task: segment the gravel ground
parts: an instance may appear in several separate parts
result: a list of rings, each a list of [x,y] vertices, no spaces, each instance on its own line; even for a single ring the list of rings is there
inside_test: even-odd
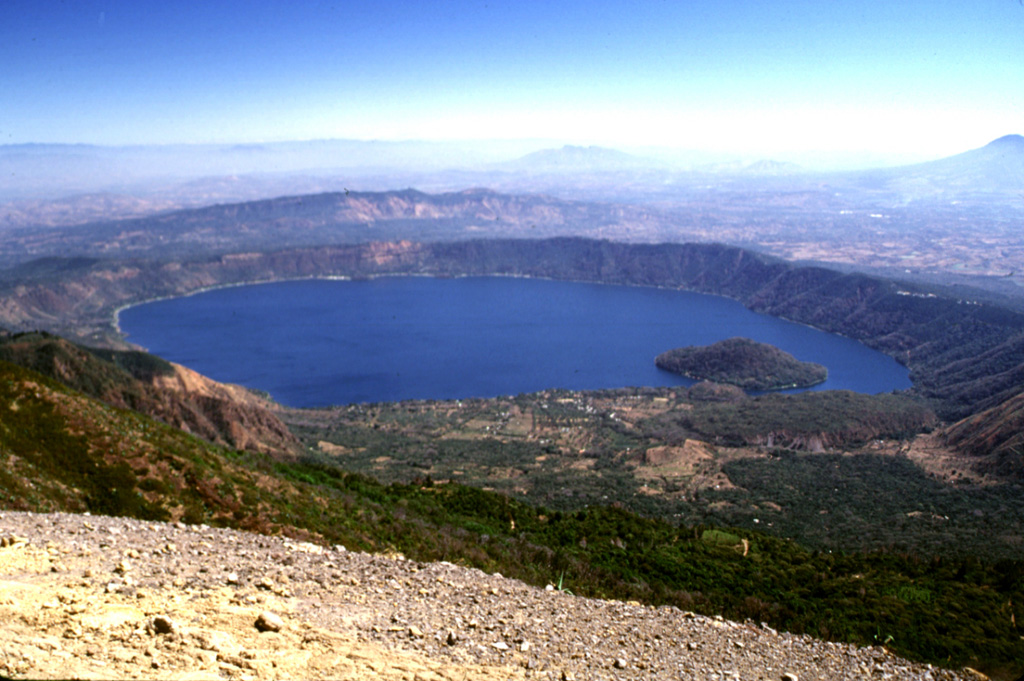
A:
[[[711,681],[770,679],[787,681],[865,679],[977,680],[981,676],[907,662],[878,647],[861,648],[776,632],[767,627],[702,616],[676,609],[584,598],[445,563],[422,564],[395,556],[371,555],[230,530],[81,515],[2,512],[0,520],[0,674],[15,678],[121,678],[216,679],[369,678],[429,681],[439,679],[671,679]]]

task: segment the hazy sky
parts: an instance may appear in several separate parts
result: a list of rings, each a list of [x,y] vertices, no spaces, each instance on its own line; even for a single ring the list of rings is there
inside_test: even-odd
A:
[[[1007,133],[1024,133],[1024,7],[1019,0],[698,0],[694,1],[556,0],[409,2],[292,2],[209,0],[203,3],[139,0],[0,0],[0,143],[71,142],[106,144],[267,141],[324,138],[444,140],[448,139],[531,138],[628,148],[646,145],[777,156],[810,150],[937,157],[979,146]]]

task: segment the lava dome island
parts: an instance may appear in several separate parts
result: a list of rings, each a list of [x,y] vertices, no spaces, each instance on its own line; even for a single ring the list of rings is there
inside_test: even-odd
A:
[[[655,360],[656,365],[661,369],[696,380],[705,380],[737,386],[748,391],[762,391],[806,388],[824,382],[827,378],[827,369],[819,364],[801,361],[774,346],[743,338],[731,338],[706,346],[691,346],[673,349],[658,355]]]

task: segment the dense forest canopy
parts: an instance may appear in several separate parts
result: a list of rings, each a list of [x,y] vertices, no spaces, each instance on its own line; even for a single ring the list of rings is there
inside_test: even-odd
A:
[[[827,368],[819,364],[801,361],[774,346],[744,338],[731,338],[706,346],[691,346],[670,350],[657,356],[655,362],[659,368],[697,380],[706,380],[738,386],[746,390],[761,391],[808,387],[824,382],[828,376]]]

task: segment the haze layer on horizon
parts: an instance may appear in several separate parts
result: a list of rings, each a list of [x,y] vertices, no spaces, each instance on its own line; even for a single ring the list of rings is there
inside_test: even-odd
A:
[[[10,0],[0,4],[0,144],[37,143],[139,144],[242,143],[311,139],[448,140],[549,140],[554,144],[600,145],[633,151],[695,151],[804,161],[815,156],[888,163],[931,159],[963,151],[1024,128],[1024,6],[1015,0],[909,0],[905,2],[702,0],[687,3],[606,1],[365,3],[216,0],[202,4],[115,0]]]

